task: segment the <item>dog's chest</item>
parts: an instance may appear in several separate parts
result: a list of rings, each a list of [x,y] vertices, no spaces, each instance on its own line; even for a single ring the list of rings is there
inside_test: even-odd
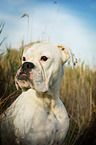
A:
[[[18,127],[17,121],[18,120],[14,120],[14,122],[15,128],[19,128],[18,129],[15,133],[15,135],[20,137],[21,135],[21,138],[22,142],[26,142],[26,144],[29,143],[29,145],[33,143],[33,145],[42,144],[40,145],[45,145],[50,144],[50,145],[54,142],[55,143],[60,141],[61,140],[61,136],[60,132],[61,128],[59,123],[52,112],[48,112],[48,114],[45,112],[38,110],[40,111],[35,112],[35,113],[32,118],[30,116],[30,119],[25,120],[25,116],[23,119],[19,120],[18,119],[19,123],[19,125]]]
[[[17,139],[16,139],[18,143],[21,143],[31,145],[31,144],[36,145],[40,144],[43,145],[52,145],[50,144],[54,143],[54,145],[58,143],[60,144],[60,143],[63,138],[62,127],[58,121],[55,115],[50,109],[50,101],[46,99],[46,102],[44,99],[43,103],[41,103],[35,100],[35,102],[27,99],[23,100],[21,97],[21,102],[20,104],[20,100],[15,103],[10,107],[8,115],[12,117],[8,117],[14,119],[8,122],[10,122],[10,125],[12,129],[12,133],[14,132],[15,135]],[[11,113],[10,111],[11,109]]]

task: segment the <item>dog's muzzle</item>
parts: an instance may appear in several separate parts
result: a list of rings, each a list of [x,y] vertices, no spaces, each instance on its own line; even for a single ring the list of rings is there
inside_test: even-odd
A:
[[[33,63],[29,62],[25,62],[25,64],[24,62],[20,70],[19,74],[16,75],[18,76],[16,76],[18,80],[23,80],[27,81],[29,79],[30,75],[30,71],[35,68],[35,65]]]

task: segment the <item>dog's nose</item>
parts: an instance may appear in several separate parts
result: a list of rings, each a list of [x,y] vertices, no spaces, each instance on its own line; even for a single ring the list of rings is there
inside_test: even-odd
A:
[[[36,66],[32,63],[30,62],[25,62],[24,64],[23,62],[22,69],[26,69],[24,70],[28,69],[32,69]]]

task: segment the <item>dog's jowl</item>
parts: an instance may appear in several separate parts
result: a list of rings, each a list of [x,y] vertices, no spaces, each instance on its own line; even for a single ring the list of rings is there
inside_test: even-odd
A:
[[[55,145],[59,144],[60,145],[63,141],[67,133],[69,126],[69,118],[66,110],[62,102],[59,97],[61,83],[64,72],[64,64],[71,56],[69,49],[64,46],[55,44],[42,44],[38,43],[26,47],[23,54],[22,59],[22,64],[21,68],[17,71],[17,73],[15,77],[15,81],[17,89],[20,88],[22,89],[22,93],[13,103],[1,116],[2,120],[1,127],[1,131],[2,145],[11,145],[15,144],[30,145]]]

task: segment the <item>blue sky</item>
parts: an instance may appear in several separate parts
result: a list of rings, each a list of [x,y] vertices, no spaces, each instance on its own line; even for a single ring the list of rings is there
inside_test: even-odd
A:
[[[0,49],[3,49],[7,46],[11,45],[12,48],[19,48],[21,44],[21,42],[23,39],[25,44],[30,42],[32,41],[36,41],[40,40],[43,36],[48,42],[53,43],[57,43],[64,44],[70,47],[78,59],[80,57],[82,62],[84,59],[86,64],[90,64],[91,68],[96,61],[96,0],[55,0],[57,1],[51,0],[0,0],[0,22],[5,22],[5,26],[1,36],[0,37],[0,41],[2,40],[5,35],[7,38]],[[28,29],[28,21],[27,17],[21,18],[21,16],[26,12],[29,16],[29,32]]]

